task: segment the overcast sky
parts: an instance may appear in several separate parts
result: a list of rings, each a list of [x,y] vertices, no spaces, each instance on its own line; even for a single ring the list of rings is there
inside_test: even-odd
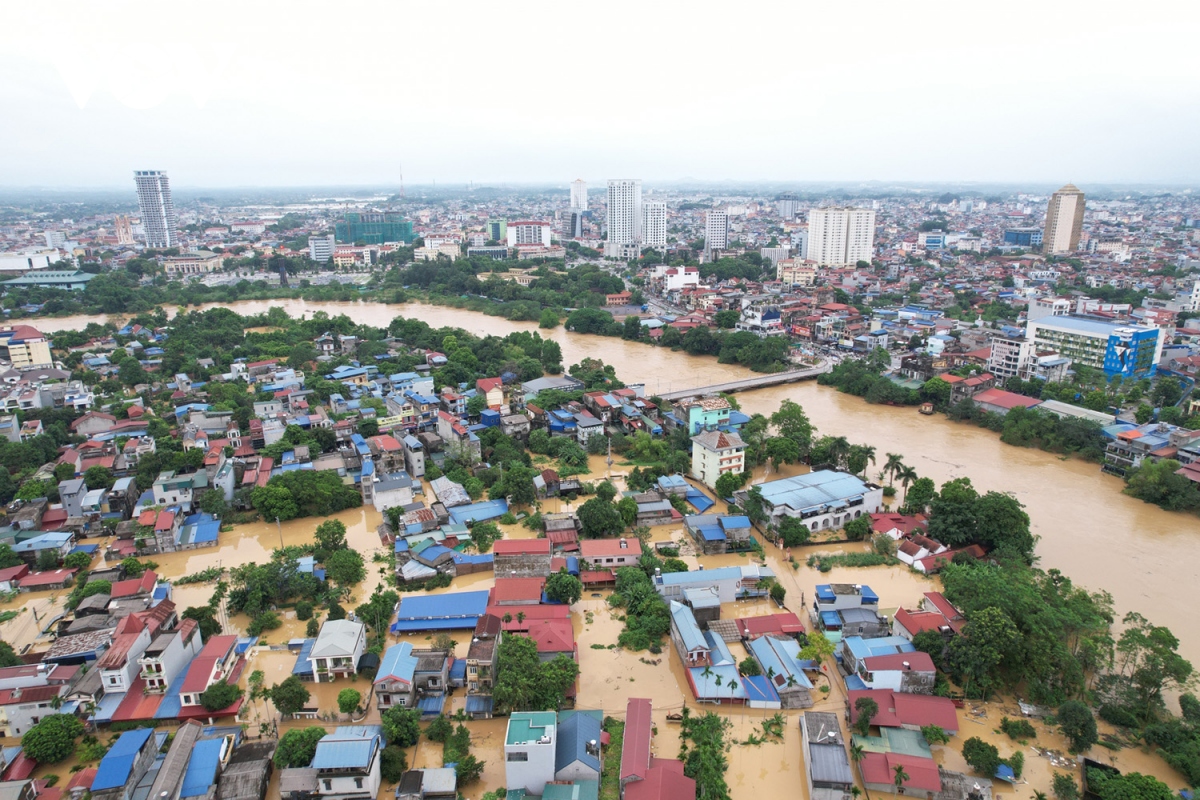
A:
[[[783,2],[423,2],[20,2],[0,5],[0,186],[130,186],[134,169],[165,169],[180,187],[395,184],[444,183],[553,182],[626,176],[654,180],[824,180],[1186,183],[1200,181],[1200,2],[1138,2]]]

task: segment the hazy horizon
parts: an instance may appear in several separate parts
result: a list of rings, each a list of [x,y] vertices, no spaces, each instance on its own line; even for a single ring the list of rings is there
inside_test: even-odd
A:
[[[8,37],[0,61],[0,97],[8,123],[0,129],[0,186],[131,190],[134,169],[165,169],[178,189],[338,187],[454,184],[560,186],[581,175],[594,185],[606,178],[633,176],[652,183],[968,183],[1187,186],[1200,181],[1200,74],[1193,55],[1200,5],[1152,4],[1147,9],[1098,2],[1016,2],[994,9],[942,1],[913,6],[867,0],[853,8],[762,1],[733,14],[718,7],[614,3],[589,8],[531,3],[498,6],[406,5],[364,0],[325,4],[208,3],[201,13],[141,2],[8,4],[0,12]]]

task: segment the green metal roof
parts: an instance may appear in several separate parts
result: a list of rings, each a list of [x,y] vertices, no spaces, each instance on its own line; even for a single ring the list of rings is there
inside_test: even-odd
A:
[[[552,732],[556,725],[557,717],[554,712],[521,712],[512,714],[509,721],[507,732],[506,745],[513,745],[534,742],[548,732]]]

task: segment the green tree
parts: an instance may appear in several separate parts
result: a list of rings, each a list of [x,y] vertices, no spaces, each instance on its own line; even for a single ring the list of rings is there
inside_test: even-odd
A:
[[[931,745],[936,744],[947,744],[949,741],[949,734],[942,728],[935,724],[922,726],[921,732],[927,743]]]
[[[381,750],[380,772],[382,779],[390,783],[399,783],[408,768],[407,758],[405,750],[397,746],[390,745]]]
[[[214,609],[210,606],[203,606],[199,607],[187,607],[181,616],[185,619],[191,619],[197,622],[202,636],[206,640],[221,633],[222,627],[216,618]],[[89,589],[95,584],[102,581],[90,581],[85,589]],[[108,589],[101,593],[108,593],[112,590],[110,583]]]
[[[1052,790],[1057,800],[1078,800],[1079,794],[1079,786],[1076,782],[1073,776],[1065,773],[1055,773],[1052,785]]]
[[[362,696],[360,692],[351,688],[347,688],[340,691],[337,696],[337,703],[340,712],[344,714],[351,714],[358,709]]]
[[[741,675],[749,677],[758,676],[762,674],[761,667],[753,657],[748,657],[739,663],[738,670]]]
[[[420,734],[420,711],[399,706],[392,706],[384,711],[381,718],[385,739],[389,745],[395,745],[406,748],[416,744]]]
[[[596,497],[604,502],[612,502],[617,493],[616,487],[610,482],[606,480],[600,484],[596,489]]]
[[[429,725],[425,731],[425,735],[428,740],[435,742],[444,743],[453,734],[454,730],[453,724],[443,715],[439,714]]]
[[[1022,504],[1011,496],[992,491],[978,498],[974,506],[975,519],[986,522],[979,525],[977,537],[981,544],[999,554],[1018,558],[1031,564],[1036,540],[1030,530],[1030,519]]]
[[[327,554],[343,549],[347,546],[345,524],[338,520],[326,520],[316,527],[314,535],[317,550]],[[317,560],[324,561],[323,557]]]
[[[568,573],[564,568],[550,575],[546,580],[544,592],[549,599],[569,606],[579,601],[582,595],[583,586],[580,579]]]
[[[1164,459],[1152,462],[1148,459],[1140,466],[1130,471],[1126,476],[1127,485],[1125,491],[1129,495],[1171,511],[1192,510],[1200,508],[1200,489],[1185,476],[1176,474],[1182,464],[1174,459]]]
[[[8,543],[0,543],[0,569],[8,568],[21,565],[24,561],[12,548]]]
[[[1098,734],[1096,722],[1091,710],[1083,702],[1076,700],[1070,700],[1059,706],[1056,716],[1060,729],[1070,743],[1071,752],[1076,753],[1087,752],[1098,740]]]
[[[214,683],[201,693],[199,698],[202,706],[209,711],[220,711],[230,707],[242,696],[242,690],[235,684],[229,684],[223,679]]]
[[[978,523],[976,512],[976,503],[978,496],[969,478],[961,477],[944,483],[939,494],[931,499],[930,505],[929,536],[937,541],[952,547],[960,547],[977,541]]]
[[[578,674],[578,665],[568,656],[559,656],[548,662],[540,662],[535,642],[524,635],[505,636],[498,647],[496,677],[493,692],[493,698],[497,707],[506,711],[555,710],[562,705],[568,689],[574,682]]]
[[[280,769],[295,768],[307,768],[312,762],[315,755],[317,744],[327,733],[325,729],[318,726],[310,726],[303,728],[295,728],[287,731],[280,739],[273,758],[275,766]]]
[[[18,666],[24,663],[21,660],[10,643],[0,640],[0,668],[7,667]]]
[[[311,696],[304,684],[295,676],[291,676],[270,688],[268,695],[278,711],[284,715],[292,715],[305,708]]]
[[[618,535],[626,525],[615,505],[596,497],[590,499],[581,506],[578,512],[578,516],[584,538],[599,538]]]
[[[1153,625],[1140,614],[1131,611],[1123,619],[1124,628],[1116,647],[1116,668],[1111,679],[1111,690],[1118,703],[1132,710],[1143,724],[1152,721],[1165,711],[1164,693],[1185,688],[1192,681],[1193,665],[1178,653],[1179,640],[1167,627]]]
[[[871,531],[871,525],[870,518],[866,516],[862,516],[845,523],[844,530],[848,538],[857,542],[868,537]]]
[[[861,696],[855,700],[854,709],[855,718],[852,724],[853,729],[860,735],[864,737],[868,735],[872,720],[879,711],[877,703],[871,698],[867,696]]]
[[[60,762],[70,756],[75,750],[75,740],[84,733],[84,725],[76,716],[67,714],[52,714],[44,717],[24,734],[20,741],[25,756],[34,760],[40,764],[51,764]]]
[[[994,775],[1001,762],[997,748],[977,737],[972,737],[964,742],[962,749],[964,760],[979,774],[990,778]]]
[[[1094,793],[1103,800],[1172,800],[1175,796],[1168,786],[1152,776],[1134,772],[1119,775],[1115,775],[1106,771],[1092,768],[1087,771],[1089,793]]]
[[[784,464],[800,462],[801,456],[800,444],[790,438],[781,436],[767,439],[763,444],[764,455],[769,459],[777,470]]]
[[[742,472],[728,472],[720,475],[717,480],[715,486],[715,491],[719,499],[731,498],[735,492],[745,484],[748,478],[748,473]]]
[[[328,578],[343,587],[358,584],[365,578],[365,569],[363,557],[358,551],[346,548],[332,552],[325,561],[326,574]]]
[[[487,762],[477,759],[473,754],[468,754],[455,764],[455,773],[459,785],[468,785],[476,781],[481,777]]]
[[[98,489],[110,490],[115,482],[114,474],[106,467],[98,465],[89,468],[85,471],[83,476],[85,483],[89,489],[93,490]]]
[[[552,329],[557,327],[560,323],[558,314],[551,309],[547,308],[542,311],[539,323],[539,327],[543,329]]]
[[[770,416],[770,421],[781,436],[793,440],[797,445],[802,453],[807,453],[812,443],[813,427],[802,407],[793,401],[785,399],[781,404],[779,410]]]
[[[946,653],[946,665],[949,671],[959,679],[969,696],[986,696],[996,687],[997,681],[996,671],[1011,647],[1017,643],[1020,634],[1016,626],[1004,611],[998,608],[990,607],[967,613],[967,622],[960,635],[951,640]]]
[[[84,551],[69,553],[63,560],[63,567],[84,570],[90,566],[92,560],[92,556]]]
[[[783,515],[778,524],[779,532],[784,546],[789,548],[802,545],[810,539],[811,531],[799,518]]]

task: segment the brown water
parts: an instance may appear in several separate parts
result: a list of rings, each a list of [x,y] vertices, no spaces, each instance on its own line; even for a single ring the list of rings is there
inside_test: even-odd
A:
[[[1043,567],[1060,569],[1082,586],[1111,592],[1119,615],[1135,610],[1172,629],[1181,638],[1181,653],[1200,664],[1200,625],[1180,599],[1179,588],[1190,585],[1200,548],[1200,522],[1194,517],[1169,513],[1120,494],[1120,480],[1100,474],[1096,465],[1002,444],[993,432],[917,414],[913,409],[869,405],[861,400],[809,382],[738,394],[744,412],[771,414],[785,398],[802,404],[820,434],[839,435],[876,447],[880,467],[889,452],[900,453],[908,465],[938,482],[969,475],[978,489],[1010,492],[1025,504],[1040,540],[1037,552]],[[615,642],[622,624],[610,616],[602,599],[586,597],[576,610],[581,668],[580,705],[619,715],[628,696],[652,696],[659,733],[656,751],[672,758],[678,749],[678,732],[664,722],[667,711],[685,702],[682,671],[669,649],[659,657],[590,647]],[[752,375],[745,368],[615,339],[571,334],[561,328],[541,333],[561,343],[566,365],[591,356],[612,364],[624,381],[645,383],[648,393],[695,387]],[[432,325],[460,327],[476,334],[504,335],[515,330],[536,330],[536,323],[510,321],[464,310],[420,304],[253,302],[231,304],[241,314],[256,314],[278,305],[291,314],[346,313],[362,323],[385,327],[396,314],[420,318]],[[733,749],[729,779],[734,798],[781,795],[802,786],[796,714],[791,712],[785,743]],[[905,569],[837,570],[827,574],[792,568],[772,549],[767,560],[788,588],[787,606],[798,611],[815,584],[833,581],[869,582],[881,597],[881,608],[912,606],[933,583]],[[181,575],[218,563],[226,565],[264,558],[280,541],[275,525],[240,526],[234,534],[221,534],[222,548],[158,557],[163,574]],[[368,558],[368,581],[355,592],[357,603],[382,579],[369,554],[381,548],[373,529],[380,519],[371,509],[342,512],[351,544]],[[478,756],[489,761],[484,780],[464,792],[471,799],[502,783],[501,723],[471,723],[481,738]],[[1174,787],[1183,783],[1160,759],[1125,749],[1117,755],[1119,766],[1153,772]],[[1049,790],[1050,763],[1026,750],[1030,784],[1001,792],[1029,798],[1033,788]],[[299,520],[282,526],[286,543],[309,541],[318,520]],[[985,725],[965,720],[961,738],[977,735],[990,737],[1003,711],[997,705]],[[722,711],[735,722],[734,738],[743,739],[762,712]],[[97,316],[39,320],[42,330],[80,329]],[[599,480],[610,470],[616,478],[630,469],[594,456],[588,480]],[[451,590],[491,587],[492,575],[480,574],[457,579]],[[181,607],[206,599],[211,587],[180,588]],[[291,663],[285,655],[269,654],[268,685]],[[414,758],[421,764],[440,764],[440,749],[421,744]],[[278,643],[302,630],[302,624],[292,620],[267,637]],[[680,526],[660,526],[651,532],[654,541],[682,538]],[[707,567],[746,562],[746,556],[703,557]],[[943,749],[947,765],[962,767],[957,744]],[[567,510],[571,505],[556,499],[545,504],[544,511]],[[533,535],[521,526],[504,526],[509,537]],[[836,686],[826,703],[837,709],[844,700]],[[767,605],[741,607],[738,613],[768,613]],[[24,614],[0,630],[5,635],[30,615]],[[1051,735],[1039,730],[1039,739],[1057,748]],[[1007,755],[1016,745],[1006,743],[1000,750]],[[234,618],[230,623],[244,628],[245,620]]]

